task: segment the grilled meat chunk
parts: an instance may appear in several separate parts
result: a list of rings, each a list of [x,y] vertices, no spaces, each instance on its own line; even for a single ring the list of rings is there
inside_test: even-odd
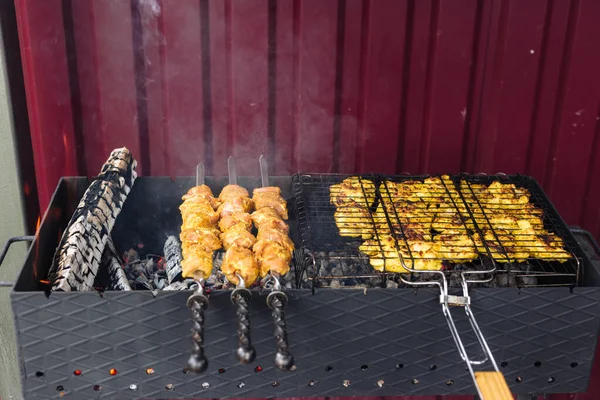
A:
[[[280,188],[276,187],[263,187],[261,188],[254,189],[253,194],[253,200],[256,210],[267,208],[271,208],[284,220],[288,220],[287,203],[280,194],[281,192]]]
[[[226,276],[229,281],[236,285],[239,285],[239,279],[237,275],[240,275],[244,281],[247,287],[251,286],[256,280],[258,276],[259,269],[253,254],[250,249],[236,245],[232,245],[226,252],[221,266],[221,270]]]
[[[368,208],[372,205],[375,199],[375,193],[376,191],[374,183],[370,180],[357,177],[350,177],[339,183],[330,186],[330,202],[337,207],[350,206]]]

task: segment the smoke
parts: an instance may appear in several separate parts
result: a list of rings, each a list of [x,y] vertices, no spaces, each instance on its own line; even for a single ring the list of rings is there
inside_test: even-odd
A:
[[[143,20],[152,17],[158,18],[161,14],[161,8],[157,0],[138,0],[139,7]]]

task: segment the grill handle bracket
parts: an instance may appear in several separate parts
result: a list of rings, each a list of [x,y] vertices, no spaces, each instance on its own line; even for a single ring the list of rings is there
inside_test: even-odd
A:
[[[0,255],[0,266],[1,266],[6,256],[11,245],[14,243],[25,241],[32,242],[35,240],[35,236],[17,236],[8,239],[5,244]],[[14,282],[8,282],[0,281],[0,287],[12,287],[14,284]]]

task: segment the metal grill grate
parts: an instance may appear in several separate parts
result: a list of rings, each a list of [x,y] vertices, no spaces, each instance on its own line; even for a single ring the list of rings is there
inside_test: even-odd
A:
[[[303,246],[310,251],[311,255],[301,268],[316,285],[326,286],[335,280],[343,286],[369,284],[386,285],[387,280],[398,282],[398,273],[408,273],[403,267],[423,271],[444,270],[451,286],[460,285],[456,272],[466,270],[475,273],[474,278],[483,278],[485,273],[495,273],[494,279],[479,286],[575,286],[579,278],[580,262],[576,256],[576,247],[564,224],[535,181],[529,177],[505,175],[405,176],[356,175],[354,189],[338,199],[338,184],[351,176],[326,174],[297,174],[293,181],[298,207],[300,235]],[[402,275],[411,281],[427,281],[431,274],[425,272]],[[500,182],[507,193],[496,195],[494,187],[487,189],[494,182]]]

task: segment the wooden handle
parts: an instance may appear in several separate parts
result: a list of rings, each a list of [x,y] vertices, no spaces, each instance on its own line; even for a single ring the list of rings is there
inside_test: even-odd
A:
[[[514,398],[511,393],[504,377],[501,372],[475,372],[475,378],[479,386],[482,396],[482,400],[513,400]]]

